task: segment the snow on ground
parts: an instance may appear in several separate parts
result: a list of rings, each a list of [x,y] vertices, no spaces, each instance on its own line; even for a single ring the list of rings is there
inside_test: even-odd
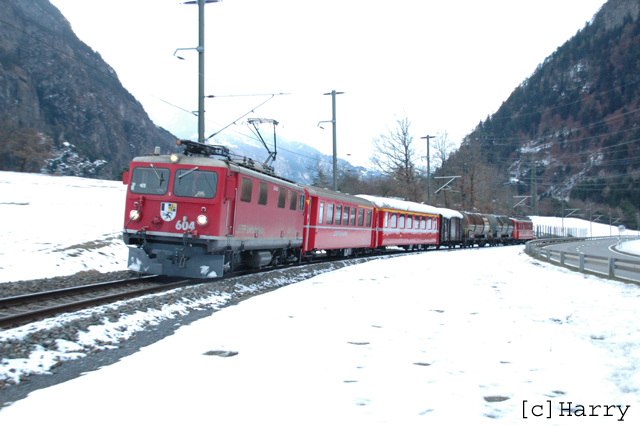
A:
[[[3,225],[0,229],[0,240],[4,242],[0,247],[0,282],[42,278],[64,275],[93,269],[103,272],[126,269],[127,250],[120,238],[123,226],[126,186],[119,182],[67,177],[57,177],[35,174],[8,172],[0,172],[0,215],[3,219]]]
[[[619,251],[640,256],[640,240],[636,240],[632,241],[624,242],[617,247]]]
[[[61,423],[75,425],[90,419],[93,424],[210,424],[241,425],[254,424],[305,425],[434,424],[438,425],[527,424],[607,424],[621,419],[632,425],[640,421],[640,314],[639,287],[575,273],[549,264],[540,264],[522,252],[522,246],[452,252],[433,252],[372,262],[339,270],[245,301],[178,330],[175,334],[115,364],[60,385],[34,392],[28,398],[0,411],[0,424],[15,424],[28,417],[32,425],[60,419]],[[559,405],[621,405],[606,418],[602,409],[595,410],[601,417],[569,418]],[[552,417],[543,421],[532,417],[541,411]]]
[[[0,424],[66,424],[189,424],[370,425],[375,424],[510,425],[625,424],[640,424],[640,287],[581,274],[529,258],[521,246],[421,253],[349,267],[250,299],[177,330],[175,334],[111,365],[64,383],[38,391],[0,411]],[[0,215],[15,226],[1,231],[6,243],[1,252],[0,282],[40,274],[61,275],[79,268],[124,268],[125,255],[114,241],[122,225],[124,188],[121,183],[0,173]],[[58,356],[74,357],[74,345],[58,340]],[[104,328],[89,328],[87,338],[99,339]],[[106,245],[91,249],[92,240]],[[586,406],[586,417],[577,417]]]
[[[610,225],[602,223],[591,222],[588,220],[572,217],[568,217],[564,219],[564,227],[582,230],[586,230],[586,236],[599,237],[617,237],[621,235],[624,236],[633,237],[640,236],[640,231],[634,230],[625,230],[624,232],[620,233],[617,225],[610,226]],[[530,217],[534,224],[534,230],[537,225],[544,226],[558,227],[559,228],[563,226],[563,222],[562,218],[554,217],[530,216]],[[602,220],[606,220],[606,218],[602,218]]]

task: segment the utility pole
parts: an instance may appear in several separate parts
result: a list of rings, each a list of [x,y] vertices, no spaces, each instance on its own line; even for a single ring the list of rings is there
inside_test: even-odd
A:
[[[324,95],[332,95],[332,119],[331,121],[333,125],[333,190],[337,192],[337,142],[336,119],[336,95],[345,93],[343,92],[337,92],[333,89],[330,93],[325,93]]]
[[[426,139],[427,143],[427,187],[428,197],[427,204],[429,205],[431,204],[430,200],[431,196],[430,185],[430,143],[429,143],[431,138],[435,138],[435,136],[430,136],[428,135],[424,137],[421,137],[421,139]]]
[[[532,214],[537,215],[537,176],[536,163],[534,154],[531,158],[531,210]]]

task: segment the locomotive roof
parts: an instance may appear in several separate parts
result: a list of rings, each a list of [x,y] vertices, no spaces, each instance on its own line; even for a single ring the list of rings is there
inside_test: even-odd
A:
[[[441,215],[446,218],[451,218],[453,217],[462,218],[462,215],[458,212],[453,210],[438,208],[433,206],[407,201],[393,199],[367,195],[357,195],[357,197],[363,198],[368,200],[375,204],[380,208],[384,208],[397,210],[431,214],[436,214]]]

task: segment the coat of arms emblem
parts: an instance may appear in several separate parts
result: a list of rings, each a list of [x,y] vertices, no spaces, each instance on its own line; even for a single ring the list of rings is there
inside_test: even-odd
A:
[[[175,219],[177,211],[177,203],[168,203],[165,202],[161,203],[161,218],[165,221],[169,221],[169,222]]]

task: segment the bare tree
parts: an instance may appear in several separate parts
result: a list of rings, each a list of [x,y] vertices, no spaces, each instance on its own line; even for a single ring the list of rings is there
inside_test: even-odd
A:
[[[446,131],[443,133],[438,133],[434,140],[432,147],[433,153],[432,158],[438,164],[435,164],[436,168],[442,168],[455,146],[455,144],[448,138],[448,134]]]
[[[458,151],[455,152],[447,163],[447,165],[454,174],[460,176],[452,184],[455,191],[457,207],[466,211],[479,211],[483,212],[496,210],[493,206],[496,195],[496,186],[499,186],[495,180],[498,173],[488,165],[484,154],[479,146],[474,144],[463,143]]]
[[[410,127],[411,123],[406,116],[399,118],[396,117],[396,126],[392,129],[387,128],[387,132],[382,134],[377,138],[373,139],[373,143],[374,153],[371,159],[372,164],[379,169],[381,173],[393,179],[398,182],[402,193],[405,197],[413,201],[418,201],[420,190],[418,184],[420,173],[416,166],[416,161],[418,157],[416,153],[413,141],[413,137],[410,133]]]
[[[11,170],[16,170],[20,172],[39,172],[45,161],[50,158],[53,146],[51,139],[36,130],[32,128],[21,128],[14,124],[4,122],[0,127],[0,152],[3,158],[0,162],[0,169]]]

